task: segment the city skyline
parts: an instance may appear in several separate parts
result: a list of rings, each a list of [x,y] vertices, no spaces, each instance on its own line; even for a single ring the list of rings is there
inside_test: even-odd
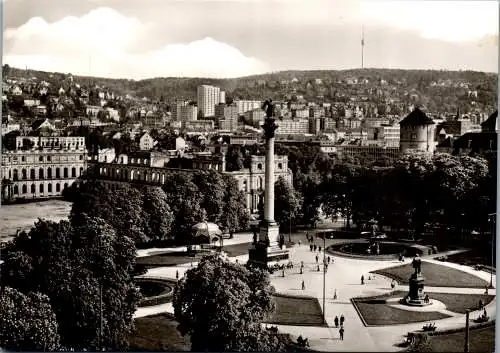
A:
[[[361,35],[364,27],[364,68],[371,68],[470,70],[498,72],[498,3],[493,1],[428,1],[351,1],[294,0],[148,0],[140,3],[129,0],[87,0],[73,3],[70,7],[58,0],[40,0],[28,6],[28,0],[4,0],[4,52],[3,63],[16,67],[47,71],[69,72],[77,75],[137,79],[172,76],[191,77],[228,78],[288,70],[341,70],[361,67]]]

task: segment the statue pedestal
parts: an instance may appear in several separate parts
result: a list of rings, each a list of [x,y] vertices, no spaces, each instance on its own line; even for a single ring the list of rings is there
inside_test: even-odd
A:
[[[268,264],[272,262],[289,259],[289,250],[285,247],[281,248],[278,243],[279,235],[279,225],[275,222],[269,222],[263,221],[260,226],[259,240],[253,247],[249,249],[249,263],[261,267],[267,268]]]
[[[425,302],[424,283],[425,278],[419,273],[413,273],[409,280],[409,293],[405,300],[405,304],[412,306],[426,306],[431,304],[431,302]]]

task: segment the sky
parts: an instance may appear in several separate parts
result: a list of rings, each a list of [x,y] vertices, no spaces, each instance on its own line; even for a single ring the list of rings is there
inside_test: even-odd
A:
[[[104,77],[138,79],[157,77],[202,77],[225,78],[287,70],[348,69],[361,68],[361,38],[364,31],[364,67],[377,68],[470,70],[498,72],[498,49],[499,5],[498,1],[477,1],[285,0],[3,0],[3,63],[14,67]]]

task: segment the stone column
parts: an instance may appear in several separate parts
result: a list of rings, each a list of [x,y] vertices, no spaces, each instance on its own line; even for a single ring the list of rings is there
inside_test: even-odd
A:
[[[265,182],[264,205],[264,220],[269,223],[274,223],[274,198],[275,200],[274,191],[275,176],[274,171],[274,137],[266,139],[266,147],[265,170]]]

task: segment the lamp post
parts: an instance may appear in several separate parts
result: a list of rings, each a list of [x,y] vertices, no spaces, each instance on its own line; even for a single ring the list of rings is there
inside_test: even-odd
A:
[[[326,277],[326,254],[325,250],[326,240],[326,235],[324,230],[323,233],[323,320],[326,325]]]
[[[291,243],[291,220],[292,216],[291,209],[291,205],[289,205],[289,243]]]

